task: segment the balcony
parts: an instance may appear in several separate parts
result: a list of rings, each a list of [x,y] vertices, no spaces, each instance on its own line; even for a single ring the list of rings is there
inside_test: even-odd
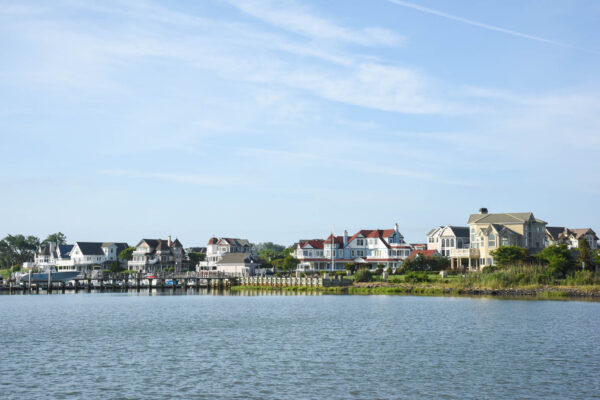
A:
[[[479,249],[475,248],[467,248],[463,249],[451,249],[450,252],[450,257],[455,258],[467,258],[478,259],[480,254]]]

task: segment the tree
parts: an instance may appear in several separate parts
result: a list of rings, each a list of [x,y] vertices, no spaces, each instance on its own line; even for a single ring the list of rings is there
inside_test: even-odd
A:
[[[288,255],[283,259],[283,263],[282,267],[284,271],[291,272],[295,271],[300,261],[294,257],[290,255]]]
[[[190,252],[186,254],[191,264],[195,266],[200,262],[205,260],[206,255],[202,252]]]
[[[67,237],[62,232],[59,232],[48,235],[48,236],[42,243],[54,242],[58,244],[58,245],[62,245],[67,243]]]
[[[499,267],[503,267],[511,265],[519,264],[525,262],[529,257],[527,249],[520,247],[512,245],[510,246],[501,246],[495,250],[491,251],[490,253],[494,258],[495,262]]]
[[[584,267],[588,270],[594,270],[592,254],[588,241],[584,238],[579,240],[579,244],[578,248],[579,252],[578,261],[579,266]]]
[[[9,268],[15,265],[20,265],[25,262],[33,260],[36,251],[40,244],[40,239],[34,236],[14,235],[8,235],[0,241],[0,262],[5,268]]]
[[[124,269],[119,261],[112,261],[109,265],[109,271],[112,273],[118,273],[124,271]]]
[[[119,260],[128,261],[132,260],[133,254],[134,250],[135,252],[135,247],[128,247],[120,252],[118,255]]]
[[[538,260],[548,265],[547,273],[556,278],[564,278],[566,275],[574,270],[575,265],[571,251],[568,248],[566,244],[556,244],[544,248],[537,256]]]
[[[411,259],[406,259],[399,270],[404,272],[409,271],[440,271],[448,268],[449,264],[449,260],[444,257],[426,257],[421,254],[417,254],[416,256]]]
[[[355,272],[357,267],[355,263],[346,263],[345,266],[345,270],[350,271],[353,275]]]
[[[284,251],[285,250],[285,246],[273,243],[274,242],[264,242],[256,245],[256,249],[259,253],[260,255],[261,250],[270,250],[276,253],[280,253]]]

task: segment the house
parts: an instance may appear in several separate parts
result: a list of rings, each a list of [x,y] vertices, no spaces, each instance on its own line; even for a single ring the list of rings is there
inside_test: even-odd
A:
[[[453,249],[469,249],[469,227],[464,227],[447,225],[445,226],[440,226],[431,230],[427,235],[427,250],[436,250],[443,256],[450,256],[450,251]]]
[[[590,228],[586,228],[578,229],[562,227],[546,227],[546,245],[561,244],[567,244],[570,249],[574,249],[579,247],[579,241],[585,238],[588,242],[590,249],[598,249],[598,241],[599,239],[595,232]]]
[[[415,258],[416,257],[425,257],[429,258],[436,257],[441,257],[442,255],[441,253],[436,250],[413,250],[410,254],[407,259],[410,260]]]
[[[471,214],[468,219],[469,231],[469,241],[470,245],[468,249],[450,249],[451,264],[453,268],[466,266],[470,269],[479,269],[485,266],[495,265],[491,252],[501,246],[513,245],[525,248],[533,255],[545,248],[546,222],[535,218],[532,212],[512,213],[488,213],[487,208],[481,208],[478,214]]]
[[[246,239],[230,238],[220,238],[212,237],[208,242],[206,249],[206,259],[198,264],[198,270],[216,270],[218,262],[221,261],[224,255],[230,253],[247,253],[255,256],[256,254],[255,246]]]
[[[293,255],[300,261],[297,269],[301,271],[344,270],[346,263],[355,263],[368,268],[376,268],[378,264],[382,264],[386,267],[397,268],[412,250],[411,246],[405,242],[404,238],[398,229],[398,223],[393,229],[360,230],[350,238],[346,230],[343,236],[337,236],[331,235],[325,240],[320,239],[300,240],[295,246]]]
[[[132,260],[128,262],[128,268],[132,270],[147,272],[160,272],[173,267],[173,271],[181,271],[184,267],[184,253],[183,246],[177,238],[173,241],[169,235],[167,240],[159,239],[143,239],[137,244],[132,256]]]
[[[78,242],[72,245],[59,245],[54,242],[43,243],[38,249],[35,255],[34,261],[34,265],[39,268],[54,267],[58,270],[77,270],[81,272],[88,272],[97,269],[104,269],[111,261],[117,261],[119,252],[128,247],[128,243],[108,242]]]
[[[216,271],[225,273],[231,276],[251,276],[255,274],[255,269],[261,267],[257,257],[250,253],[225,253],[216,265]]]

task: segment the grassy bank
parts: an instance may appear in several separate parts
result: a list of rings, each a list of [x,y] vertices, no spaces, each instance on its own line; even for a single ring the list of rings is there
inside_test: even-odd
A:
[[[484,295],[517,297],[522,296],[541,298],[600,298],[600,275],[587,271],[579,271],[563,279],[557,279],[548,274],[544,267],[533,265],[513,266],[490,272],[474,272],[461,275],[454,275],[443,278],[438,274],[415,273],[391,276],[386,282],[376,278],[370,282],[355,283],[348,287],[324,287],[320,288],[292,286],[288,287],[238,286],[231,290],[258,290],[300,292],[313,292],[339,294],[381,294],[388,295],[401,294],[424,295]]]

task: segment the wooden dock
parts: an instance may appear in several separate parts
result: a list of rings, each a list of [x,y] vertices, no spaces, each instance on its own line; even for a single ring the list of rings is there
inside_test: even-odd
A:
[[[218,273],[206,272],[193,273],[171,274],[150,277],[140,274],[135,276],[119,274],[108,274],[97,276],[85,274],[68,282],[31,282],[26,281],[20,282],[12,281],[4,282],[0,287],[0,291],[7,291],[11,293],[38,293],[42,291],[47,293],[72,291],[76,292],[83,291],[98,291],[147,290],[159,289],[163,290],[213,288],[213,289],[226,288],[237,284],[239,278]]]

